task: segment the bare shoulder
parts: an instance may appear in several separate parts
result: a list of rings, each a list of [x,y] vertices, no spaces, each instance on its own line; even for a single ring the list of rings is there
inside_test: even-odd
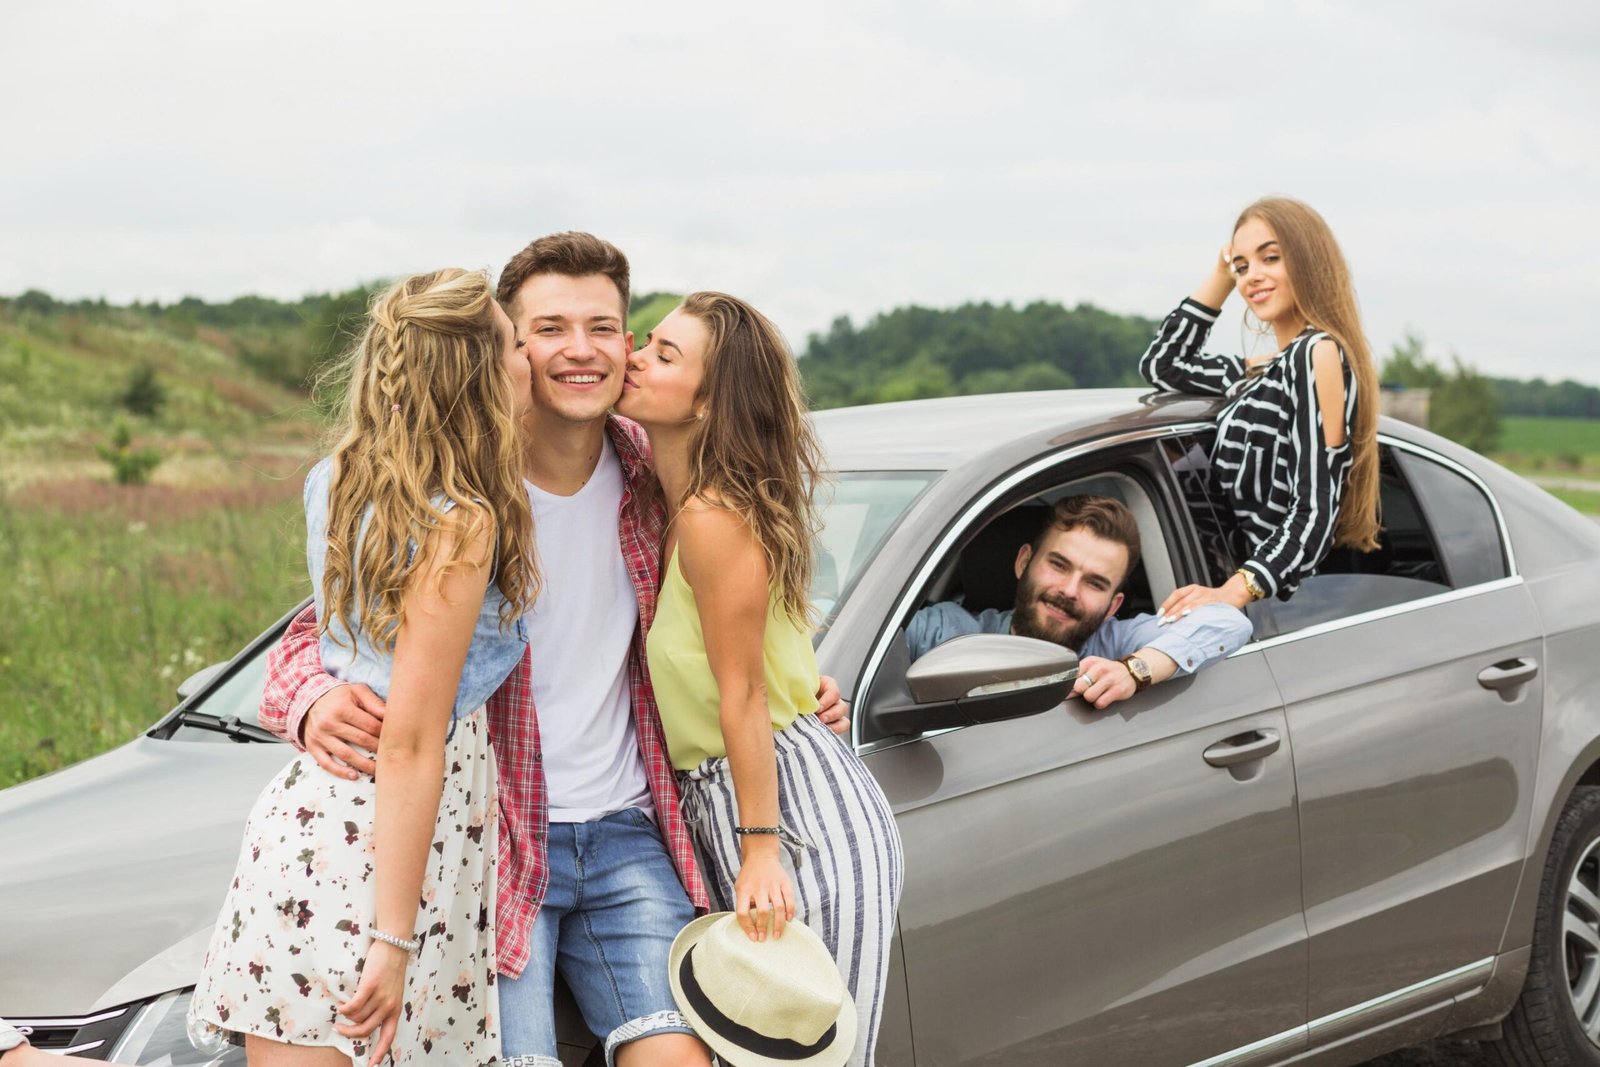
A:
[[[738,513],[714,496],[700,496],[685,502],[677,517],[680,558],[688,576],[704,571],[748,562],[752,557],[760,559],[761,553],[754,531]]]
[[[743,540],[754,542],[754,533],[742,517],[718,497],[710,494],[689,499],[682,507],[677,518],[680,536],[686,544],[691,541],[701,545],[711,544],[726,545]]]
[[[1318,404],[1321,413],[1325,439],[1328,446],[1337,447],[1344,443],[1345,435],[1345,400],[1344,359],[1337,343],[1332,338],[1323,338],[1312,345],[1310,356]]]
[[[1338,344],[1334,339],[1325,336],[1311,345],[1310,358],[1314,370],[1319,376],[1329,370],[1340,370],[1343,364],[1343,356]]]

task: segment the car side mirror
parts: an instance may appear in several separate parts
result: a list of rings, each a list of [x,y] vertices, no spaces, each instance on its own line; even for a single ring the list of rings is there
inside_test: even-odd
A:
[[[179,684],[176,691],[177,696],[180,702],[188,699],[207,685],[228,665],[228,661],[222,661],[202,668],[190,675]]]
[[[874,698],[864,717],[865,740],[994,722],[1041,713],[1065,701],[1077,676],[1078,658],[1073,650],[1051,642],[1010,635],[977,634],[955,638],[932,649],[914,663],[909,663],[903,637],[885,659],[882,675],[888,691]]]

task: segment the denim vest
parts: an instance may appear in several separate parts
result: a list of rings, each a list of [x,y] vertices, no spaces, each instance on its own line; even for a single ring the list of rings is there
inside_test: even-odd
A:
[[[323,579],[326,567],[328,510],[333,462],[331,456],[316,464],[306,479],[304,495],[307,529],[307,557],[318,619],[328,623],[318,642],[324,671],[344,682],[365,684],[384,700],[388,699],[393,666],[393,654],[376,651],[360,622],[358,604],[354,640],[337,619],[329,617],[323,597]],[[482,705],[498,689],[526,652],[528,641],[525,623],[520,613],[509,627],[502,629],[500,615],[505,599],[491,578],[476,624],[458,687],[451,718],[451,735],[458,719]],[[359,559],[359,543],[373,514],[369,504],[362,521],[353,557]],[[448,511],[449,500],[435,500]]]

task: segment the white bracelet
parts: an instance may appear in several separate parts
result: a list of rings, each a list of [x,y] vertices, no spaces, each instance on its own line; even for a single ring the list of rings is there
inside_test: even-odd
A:
[[[406,940],[375,929],[369,929],[368,933],[375,939],[401,949],[408,953],[414,953],[419,948],[418,940]]]

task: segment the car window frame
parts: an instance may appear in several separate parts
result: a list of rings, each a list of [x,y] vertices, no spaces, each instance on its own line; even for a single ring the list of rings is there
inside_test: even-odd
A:
[[[858,707],[865,709],[893,641],[903,632],[904,625],[930,584],[964,543],[970,540],[1008,497],[1015,502],[1081,477],[1111,472],[1118,465],[1109,464],[1096,471],[1067,476],[1064,468],[1102,454],[1143,444],[1154,449],[1163,439],[1198,432],[1215,424],[1207,419],[1110,434],[1040,455],[995,478],[948,522],[945,528],[904,583],[891,611],[886,612],[859,674],[855,690]],[[1180,583],[1199,573],[1199,556],[1192,524],[1165,461],[1157,459],[1143,475],[1143,485],[1161,522],[1174,573]],[[863,742],[861,715],[856,715],[851,722],[851,742],[858,754],[866,755],[968,727],[943,728]]]

